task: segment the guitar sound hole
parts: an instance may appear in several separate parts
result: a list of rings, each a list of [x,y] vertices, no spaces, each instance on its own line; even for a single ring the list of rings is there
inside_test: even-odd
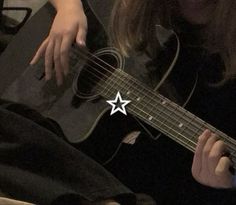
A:
[[[100,93],[101,90],[105,85],[106,80],[109,78],[118,66],[119,64],[118,59],[114,54],[112,55],[109,53],[101,53],[103,54],[98,54],[88,59],[85,65],[81,71],[78,78],[76,83],[77,87],[77,95],[84,98],[98,97]]]

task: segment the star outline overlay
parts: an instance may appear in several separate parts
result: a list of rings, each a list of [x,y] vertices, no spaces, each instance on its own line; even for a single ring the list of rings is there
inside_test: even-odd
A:
[[[124,115],[128,115],[127,114],[125,107],[127,105],[131,102],[130,100],[126,100],[122,99],[120,92],[118,91],[116,95],[114,100],[107,100],[106,102],[112,106],[112,107],[111,111],[110,116],[116,113],[116,112],[120,112],[124,114]],[[118,104],[120,105],[117,105]]]

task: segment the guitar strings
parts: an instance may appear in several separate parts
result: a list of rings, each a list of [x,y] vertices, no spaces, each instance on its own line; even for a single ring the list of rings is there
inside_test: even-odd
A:
[[[182,135],[183,139],[184,138],[188,141],[192,143],[196,146],[196,143],[195,143],[185,136],[180,133],[177,132],[173,129],[165,124],[162,125],[166,127],[167,127],[167,128],[172,130],[177,134]],[[135,113],[142,119],[144,120],[148,120],[141,114],[136,112],[135,111],[133,108],[129,107],[128,108],[128,109]],[[112,94],[116,94],[110,90],[105,88],[107,92],[111,93]],[[162,121],[161,121],[157,118],[152,118],[155,119],[157,122],[162,123]],[[192,147],[188,147],[193,151],[194,146],[190,146]],[[138,107],[137,107],[133,104],[131,104],[133,107],[139,109]],[[89,82],[84,80],[86,79],[80,79],[82,80],[86,83],[87,83]],[[186,142],[183,141],[184,144],[189,145],[187,146],[191,145],[189,144],[190,143],[186,144]],[[91,78],[87,78],[91,81],[94,82]],[[154,126],[155,124],[155,122],[149,122],[152,123]],[[140,110],[141,112],[145,112],[146,111]],[[101,88],[103,88],[102,86]]]
[[[98,79],[101,79],[97,76],[94,73],[90,72],[92,74],[97,77]],[[162,111],[158,113],[162,114]],[[151,115],[146,112],[148,115]],[[151,99],[149,99],[149,103]],[[151,106],[154,106],[151,104]],[[149,113],[150,113],[150,110]],[[88,71],[89,72],[89,71]],[[145,105],[144,105],[145,106]],[[171,112],[172,112],[172,111]],[[172,120],[173,121],[173,120]],[[163,123],[164,123],[164,122]]]
[[[168,127],[168,126],[164,124],[167,128],[172,130],[176,133],[174,134],[177,134],[183,137],[184,138],[189,142],[186,143],[185,141],[181,140],[175,140],[181,143],[179,144],[186,145],[184,146],[190,150],[190,151],[194,151],[196,146],[196,143],[192,141],[188,138],[185,137],[187,136],[182,135],[182,133],[181,132],[177,132],[170,127]],[[233,161],[234,167],[235,165],[236,160],[234,156],[233,158],[230,159]],[[144,117],[138,113],[139,117],[144,120],[146,120],[146,118],[142,118]],[[130,108],[127,109],[129,109],[135,113],[137,114],[134,109]],[[108,88],[108,92],[112,92],[110,93],[115,94],[110,90]],[[158,117],[157,119],[155,118],[156,121],[160,122],[162,122],[158,120]],[[90,80],[94,81],[93,80],[89,78],[89,80]],[[87,81],[84,82],[88,83]],[[154,125],[156,124],[154,123],[153,123]],[[168,133],[163,133],[166,134]],[[192,142],[192,146],[191,144]],[[235,166],[234,168],[236,168]],[[172,135],[173,137],[173,134]],[[174,136],[175,138],[175,135]]]
[[[90,79],[90,81],[94,82],[94,80]],[[161,122],[163,125],[163,121],[158,121]],[[189,139],[186,140],[191,141]],[[93,73],[92,72],[92,74],[93,74]],[[109,90],[108,89],[108,91],[109,91]],[[146,120],[146,119],[145,118],[145,120]],[[173,130],[173,129],[172,128],[172,130]]]
[[[96,58],[100,61],[107,65],[114,70],[118,70],[116,69],[111,65],[106,63],[106,62],[99,58],[97,56],[92,54],[88,52],[88,54],[92,55],[91,56]],[[92,60],[91,59],[91,58],[86,57],[88,61],[89,60],[92,62],[96,64],[107,71],[108,72],[113,73],[109,70],[108,70],[104,67],[96,62]],[[229,139],[225,139],[231,141],[234,143],[236,142],[232,141],[229,137]],[[146,90],[146,91],[150,92],[150,90],[149,90],[144,87]],[[80,52],[81,55],[84,53]],[[183,118],[182,114],[180,117]],[[103,76],[104,74],[100,72]],[[108,76],[107,76],[105,77],[110,77]],[[92,67],[91,65],[90,67]],[[132,78],[131,80],[133,80]]]
[[[109,77],[99,71],[97,71],[96,68],[92,67],[96,70],[97,73],[98,72],[102,75],[107,77]],[[151,104],[150,103],[151,100],[154,100],[152,98],[148,100],[150,101],[147,103],[148,104],[152,107],[154,106]],[[128,82],[123,80],[122,80],[124,85],[125,84],[127,84],[124,82]],[[182,115],[180,115],[178,116],[182,118]],[[123,79],[121,77],[123,76],[117,78]],[[129,84],[127,85],[132,85],[133,84]],[[98,60],[103,61],[101,59]],[[99,67],[104,68],[102,66]],[[136,91],[140,91],[138,90],[136,89]],[[108,69],[103,68],[106,70]],[[144,96],[146,97],[148,96],[145,96],[145,93]],[[133,87],[136,88],[136,87],[137,86]],[[157,97],[160,98],[160,96]],[[98,65],[97,62],[96,64]],[[160,99],[163,100],[165,99]],[[89,66],[91,67],[93,66]],[[108,72],[110,72],[109,70]],[[133,86],[129,86],[131,87]],[[142,92],[141,94],[143,94]],[[156,93],[155,94],[156,96]]]
[[[158,112],[154,113],[160,115],[157,117],[165,119],[167,118],[171,115],[169,115],[165,118],[162,116],[161,117],[162,112],[160,112],[156,113]],[[134,106],[136,107],[142,112],[149,116],[150,116],[150,114],[141,109],[135,105]],[[89,82],[85,81],[85,79],[80,79],[86,82],[84,83],[88,83]],[[94,82],[94,80],[90,79],[89,78],[90,82]],[[161,124],[165,123],[163,122],[164,120],[158,122],[161,122]],[[113,91],[112,94],[115,94]],[[173,122],[173,120],[169,121],[172,122]],[[147,121],[146,117],[145,120]],[[168,123],[171,124],[173,123]],[[103,88],[102,86],[101,88]],[[109,89],[108,91],[110,91]]]
[[[96,56],[94,56],[96,58],[102,62],[102,61],[110,67],[115,70],[114,67],[113,67],[105,62],[101,59]],[[102,68],[108,71],[107,72],[111,72],[104,67],[99,64],[98,64]],[[91,61],[91,58],[86,58]],[[149,92],[151,91],[147,89],[144,87]],[[97,64],[96,62],[93,61],[95,64]],[[156,95],[156,93],[154,93],[154,95]],[[93,54],[90,55],[93,56]],[[97,69],[95,68],[95,70]],[[146,120],[145,118],[144,120]],[[81,53],[82,54],[82,53]],[[104,75],[104,74],[103,75]],[[108,76],[107,76],[108,77]],[[152,93],[153,94],[153,93]]]
[[[108,64],[101,59],[94,55],[90,53],[87,53],[94,57],[98,59],[100,61],[112,68],[112,69],[116,70],[118,69],[115,69],[112,65]],[[86,58],[88,59],[92,62],[98,65],[102,68],[106,70],[106,71],[111,73],[112,72],[108,70],[104,67],[98,64],[94,61],[91,60],[91,58]],[[229,138],[228,140],[234,143],[236,142],[234,141]],[[149,91],[151,90],[149,90],[144,87],[146,90],[147,91],[151,92]],[[100,72],[103,76],[104,74]],[[124,74],[126,74],[125,71]],[[155,93],[154,93],[155,95],[157,94]],[[128,77],[130,77],[129,75]],[[132,78],[131,80],[133,80]]]
[[[183,143],[181,144],[186,145],[187,145],[187,149],[188,147],[190,151],[194,151],[195,150],[194,148],[196,147],[196,143],[195,143],[188,138],[187,139],[184,135],[183,136],[181,132],[177,132],[170,127],[168,127],[168,126],[164,124],[164,127],[165,125],[168,129],[172,129],[175,133],[176,134],[180,135],[181,136],[187,140],[188,142],[187,144],[186,142],[181,140],[176,140],[182,143],[179,144]],[[232,156],[234,156],[232,159],[231,157],[231,159],[235,166],[236,163],[235,157],[235,156],[233,154]],[[143,118],[144,120],[143,116],[138,114],[141,119]],[[136,113],[132,108],[129,108],[130,110],[135,112]],[[115,94],[110,90],[107,91],[110,92],[113,94]],[[158,118],[154,120],[157,120],[155,121],[162,122],[158,120]],[[88,79],[91,80],[93,79]],[[87,82],[86,80],[85,82]],[[166,134],[165,132],[164,134]],[[192,146],[191,144],[192,142]]]

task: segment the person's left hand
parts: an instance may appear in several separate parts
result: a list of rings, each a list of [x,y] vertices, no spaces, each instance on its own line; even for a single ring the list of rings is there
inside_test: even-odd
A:
[[[231,188],[233,185],[233,176],[229,170],[232,163],[229,157],[223,155],[226,151],[226,146],[224,142],[218,139],[216,135],[210,131],[206,130],[200,135],[198,143],[196,148],[192,166],[192,174],[195,179],[200,183],[214,188]]]

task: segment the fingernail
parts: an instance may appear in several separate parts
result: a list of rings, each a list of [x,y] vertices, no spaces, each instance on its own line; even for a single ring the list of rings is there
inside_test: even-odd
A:
[[[85,46],[85,44],[86,46],[85,41],[79,40],[79,42],[78,42],[80,46]]]

